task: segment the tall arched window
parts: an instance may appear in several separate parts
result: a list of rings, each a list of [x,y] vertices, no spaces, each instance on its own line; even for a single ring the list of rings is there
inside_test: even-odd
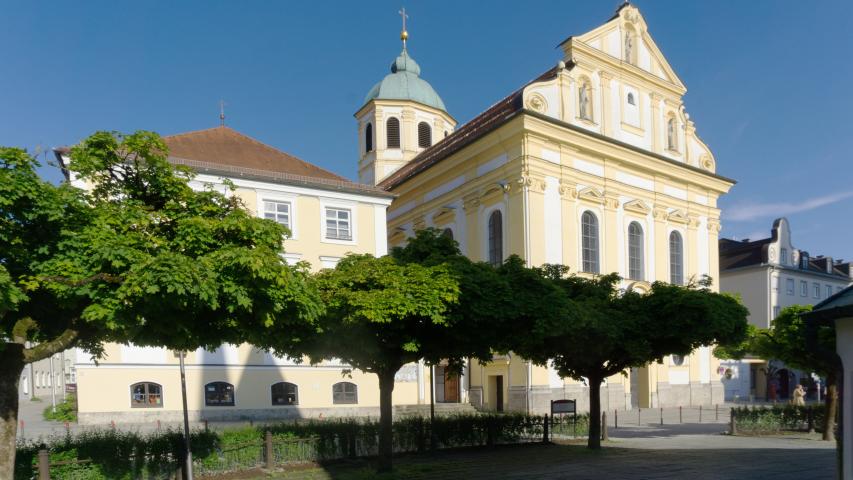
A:
[[[205,406],[234,406],[235,404],[234,386],[232,384],[225,382],[212,382],[205,385]]]
[[[452,229],[448,227],[443,230],[442,235],[452,240],[454,239],[454,237]]]
[[[499,210],[495,210],[490,214],[488,222],[488,242],[489,262],[496,267],[501,265],[503,261],[503,252],[502,219],[502,215]]]
[[[579,112],[580,118],[590,121],[593,121],[592,97],[592,90],[590,82],[584,78],[579,85],[578,98]]]
[[[271,401],[272,405],[298,405],[298,388],[295,384],[287,382],[279,382],[271,385]]]
[[[395,149],[400,148],[400,124],[398,119],[394,117],[390,117],[386,122],[387,148],[391,149]]]
[[[373,151],[373,128],[371,123],[367,123],[365,130],[365,152],[369,152]]]
[[[420,122],[418,125],[418,143],[420,148],[427,148],[431,146],[432,142],[431,128],[428,123],[424,122]]]
[[[643,230],[639,223],[635,222],[630,222],[628,229],[628,242],[629,270],[628,275],[630,279],[637,280],[644,280],[644,245]]]
[[[590,210],[583,213],[581,220],[582,244],[582,271],[590,273],[599,273],[599,231],[597,218]]]
[[[669,238],[670,260],[670,283],[677,285],[683,284],[683,240],[681,234],[676,231],[672,231]]]
[[[131,385],[130,389],[131,395],[131,408],[158,408],[163,406],[162,391],[161,385],[151,382],[140,382],[135,384]]]
[[[670,116],[667,122],[667,148],[672,151],[677,151],[678,138],[677,137],[676,121],[674,117]]]
[[[340,382],[333,385],[333,404],[358,404],[357,391],[357,387],[354,383],[348,382]]]

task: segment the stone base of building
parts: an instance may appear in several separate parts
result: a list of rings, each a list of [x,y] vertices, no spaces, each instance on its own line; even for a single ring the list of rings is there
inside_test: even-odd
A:
[[[672,385],[668,383],[658,383],[657,388],[657,392],[652,394],[652,408],[687,406],[711,405],[723,403],[724,399],[724,388],[721,382],[712,382],[707,383],[691,382],[688,384],[676,385]]]
[[[188,411],[189,422],[201,422],[206,420],[217,422],[251,422],[281,421],[312,418],[345,417],[364,417],[369,416],[379,418],[379,407],[312,408],[290,407],[259,409],[215,409],[193,410]],[[163,425],[173,423],[177,424],[183,421],[182,411],[178,410],[146,409],[140,411],[106,412],[78,412],[78,425],[107,425],[114,421],[117,425],[128,424],[156,424],[159,420]]]

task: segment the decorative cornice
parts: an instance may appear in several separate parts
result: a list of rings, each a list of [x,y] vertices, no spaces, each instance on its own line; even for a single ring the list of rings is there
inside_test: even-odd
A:
[[[688,228],[695,229],[700,225],[699,215],[688,213],[687,215],[688,221],[687,226],[688,224]]]
[[[660,221],[662,222],[667,220],[668,216],[668,209],[664,207],[654,206],[652,211],[653,217],[656,221]]]
[[[709,218],[707,223],[707,227],[710,232],[718,234],[721,231],[722,227],[721,223],[719,218]]]
[[[480,197],[479,192],[473,192],[463,196],[463,208],[466,213],[477,210],[480,204]]]
[[[455,218],[456,211],[455,207],[445,206],[440,208],[433,214],[432,219],[433,224],[438,225],[442,225],[454,222]]]
[[[605,208],[610,210],[614,210],[618,208],[620,203],[617,196],[610,194],[606,193],[604,203]]]

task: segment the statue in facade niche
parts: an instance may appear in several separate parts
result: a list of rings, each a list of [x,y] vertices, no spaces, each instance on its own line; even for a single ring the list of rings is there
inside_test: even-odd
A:
[[[579,94],[580,114],[583,119],[591,120],[591,112],[589,94],[588,89],[588,85],[585,83],[583,83],[580,88]]]
[[[629,31],[625,36],[625,43],[624,47],[625,57],[625,61],[632,63],[632,57],[633,41],[632,36]]]

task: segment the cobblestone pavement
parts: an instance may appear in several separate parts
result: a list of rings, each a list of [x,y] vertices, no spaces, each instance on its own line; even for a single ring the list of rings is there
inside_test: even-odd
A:
[[[600,452],[590,452],[582,445],[525,445],[443,452],[432,455],[404,456],[396,460],[397,475],[388,478],[423,479],[560,479],[754,479],[793,480],[834,478],[835,443],[822,442],[815,436],[804,435],[773,437],[734,437],[711,432],[711,426],[681,425],[661,429],[653,427],[632,427],[620,428],[624,436],[613,436]],[[371,478],[370,470],[363,465],[339,465],[285,473],[273,478],[292,480],[341,480]]]

